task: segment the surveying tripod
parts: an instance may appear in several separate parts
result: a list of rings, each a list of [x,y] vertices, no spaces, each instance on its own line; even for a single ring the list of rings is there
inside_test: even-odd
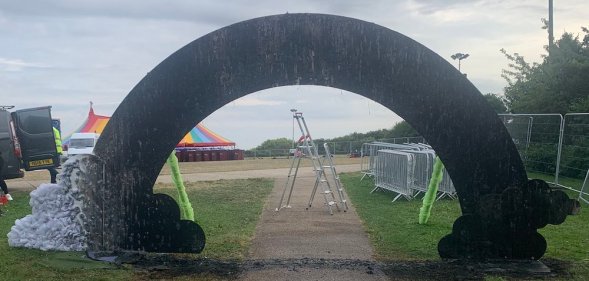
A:
[[[346,201],[343,189],[332,160],[332,156],[329,150],[327,143],[324,144],[328,165],[324,165],[319,155],[317,147],[312,139],[302,113],[294,111],[292,117],[296,120],[302,135],[298,142],[298,146],[294,152],[286,183],[278,206],[275,210],[278,211],[283,208],[290,208],[290,202],[300,163],[302,158],[309,158],[312,162],[312,167],[316,178],[314,186],[308,205],[307,209],[312,206],[312,203],[319,187],[324,198],[325,204],[328,207],[329,213],[333,215],[333,206],[340,212],[340,204],[344,212],[348,210],[347,199]],[[332,179],[339,197],[339,202],[336,201],[332,186],[326,174],[326,168],[331,172]],[[286,204],[282,205],[287,190],[289,190]]]

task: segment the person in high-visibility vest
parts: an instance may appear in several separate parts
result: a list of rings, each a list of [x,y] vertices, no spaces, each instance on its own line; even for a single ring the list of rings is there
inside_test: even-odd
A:
[[[59,130],[57,130],[54,126],[53,128],[54,137],[55,141],[56,149],[59,155],[61,155],[63,151],[62,146],[61,138]],[[50,173],[51,179],[51,183],[55,184],[58,173],[58,172],[55,167],[50,167],[52,168],[48,168],[48,170]]]
[[[61,155],[63,151],[62,147],[62,143],[60,134],[59,130],[58,130],[54,127],[53,126],[53,130],[56,147],[58,154]]]

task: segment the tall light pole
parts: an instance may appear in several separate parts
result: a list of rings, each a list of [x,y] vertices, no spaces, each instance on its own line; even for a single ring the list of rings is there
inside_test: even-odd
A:
[[[549,48],[548,50],[550,55],[550,50],[553,48],[554,42],[553,28],[554,24],[553,11],[553,0],[549,0],[549,13],[548,26],[549,44]]]
[[[469,57],[469,54],[457,53],[453,55],[450,57],[454,60],[458,59],[459,63],[458,71],[459,70],[460,72],[461,68],[461,60],[465,59]]]
[[[294,116],[297,111],[297,109],[293,109],[295,108],[289,110],[291,111],[293,115],[292,122],[292,146],[293,150],[295,148],[294,135]]]

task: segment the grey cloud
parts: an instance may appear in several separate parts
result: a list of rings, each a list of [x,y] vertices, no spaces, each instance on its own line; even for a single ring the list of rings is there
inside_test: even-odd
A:
[[[416,11],[422,14],[428,15],[440,11],[459,8],[464,8],[468,10],[472,10],[482,6],[483,9],[495,7],[496,8],[501,7],[506,10],[515,10],[519,12],[530,12],[534,13],[543,12],[547,13],[547,2],[534,0],[520,0],[518,1],[506,0],[431,0],[409,0],[410,3],[415,3],[417,7]],[[486,11],[492,11],[491,9]]]
[[[49,0],[37,2],[33,5],[24,1],[0,1],[1,57],[36,64],[53,66],[49,69],[29,67],[22,71],[4,72],[0,76],[0,100],[10,101],[21,108],[52,104],[56,116],[60,116],[65,126],[73,130],[87,113],[89,100],[94,101],[97,114],[111,115],[117,105],[144,75],[170,54],[196,38],[232,23],[266,15],[301,12],[336,14],[361,19],[394,29],[424,44],[454,65],[449,56],[456,52],[468,52],[472,56],[462,65],[468,76],[483,93],[500,89],[505,82],[498,76],[507,63],[498,50],[502,48],[528,56],[542,52],[541,44],[546,32],[540,30],[540,18],[546,15],[546,2],[537,0],[507,1],[480,0],[476,1],[377,0],[373,1],[286,0],[278,2],[269,0],[253,1],[201,1],[183,0],[167,3],[158,0],[130,1]],[[239,143],[244,139],[258,144],[268,137],[291,135],[290,108],[295,107],[307,113],[313,126],[322,125],[321,118],[332,124],[312,130],[331,132],[338,129],[340,135],[372,128],[390,127],[390,121],[380,123],[379,119],[387,119],[390,112],[378,110],[379,105],[366,101],[319,93],[318,87],[310,89],[281,87],[276,94],[256,93],[255,97],[273,102],[275,105],[242,107],[229,105],[208,117],[212,123],[206,123],[211,129]],[[587,0],[570,0],[556,3],[556,11],[568,11],[567,18],[582,18],[578,11],[587,10]],[[468,12],[469,18],[444,22],[443,14],[434,11]],[[564,21],[564,15],[557,14],[557,25]],[[283,132],[278,133],[280,126],[286,126]]]
[[[242,0],[238,1],[221,1],[207,0],[203,1],[181,0],[165,3],[158,0],[128,1],[106,0],[92,1],[53,0],[51,1],[39,1],[33,5],[20,1],[3,1],[0,5],[0,11],[7,16],[44,17],[64,18],[73,17],[93,17],[164,20],[177,21],[186,21],[220,26],[224,26],[242,20],[276,13],[275,2],[269,0],[259,1],[254,5],[249,1]],[[305,2],[288,0],[280,3],[285,6],[296,6],[303,10],[309,9],[316,10],[323,6],[312,1]],[[278,13],[290,12],[286,8],[282,11],[278,11]]]
[[[410,0],[410,2],[417,4],[416,12],[427,15],[434,13],[441,10],[445,10],[451,8],[453,8],[464,5],[475,5],[485,1],[480,0],[476,1],[470,0]]]
[[[218,1],[192,1],[186,0],[176,1],[172,4],[162,5],[162,1],[148,0],[136,2],[108,0],[98,1],[83,1],[55,0],[53,1],[40,1],[33,5],[20,1],[3,1],[0,5],[0,10],[6,15],[34,17],[76,18],[85,17],[126,18],[168,20],[178,20],[224,24],[231,20],[236,13],[231,11],[231,6],[222,4]]]
[[[24,61],[20,59],[18,59],[4,58],[0,57],[0,72],[5,71],[22,71],[27,68],[40,69],[45,69],[54,68],[50,65],[47,65],[42,63],[30,62]]]

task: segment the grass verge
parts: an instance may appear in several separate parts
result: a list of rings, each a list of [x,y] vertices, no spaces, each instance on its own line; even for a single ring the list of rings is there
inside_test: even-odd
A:
[[[419,209],[421,205],[421,200],[415,200],[407,201],[401,198],[392,204],[393,195],[389,192],[377,191],[369,193],[374,187],[374,182],[370,177],[360,181],[361,173],[347,173],[339,176],[358,214],[364,222],[374,248],[377,259],[382,260],[405,260],[428,259],[437,259],[437,244],[440,239],[451,232],[452,224],[460,214],[460,209],[457,201],[449,200],[441,200],[435,203],[428,224],[424,225],[418,225]]]
[[[261,213],[265,199],[273,187],[273,180],[261,179],[250,180],[227,180],[211,182],[186,183],[188,195],[195,211],[195,216],[207,235],[207,244],[203,253],[196,255],[189,255],[195,258],[206,257],[224,259],[240,259],[244,257],[252,238],[256,223]],[[10,193],[16,198],[9,205],[1,207],[5,214],[0,217],[0,280],[137,280],[142,279],[129,267],[113,267],[83,259],[84,254],[77,252],[59,252],[20,248],[13,248],[8,246],[7,235],[15,220],[23,217],[31,213],[28,192],[16,191]],[[156,185],[154,192],[166,193],[176,198],[177,194],[175,188],[171,185]]]
[[[273,181],[268,179],[245,179],[241,180],[227,180],[200,182],[189,182],[185,184],[187,193],[194,209],[196,221],[203,227],[207,240],[206,247],[200,255],[211,258],[224,259],[243,259],[247,252],[258,220],[262,211],[265,200],[273,186]],[[165,193],[177,200],[177,192],[175,186],[171,184],[157,184],[154,193]]]
[[[360,181],[362,175],[358,173],[347,173],[339,176],[348,194],[367,230],[378,260],[384,261],[399,260],[432,260],[439,259],[437,251],[437,243],[444,236],[450,233],[454,220],[461,214],[458,200],[443,200],[435,202],[428,224],[424,225],[418,225],[418,216],[422,201],[418,199],[407,201],[400,199],[392,204],[393,193],[380,191],[369,193],[374,187],[374,182],[370,177]],[[587,205],[583,205],[581,213],[575,216],[568,216],[565,222],[560,225],[550,225],[538,231],[547,239],[548,247],[544,258],[560,260],[568,264],[572,280],[589,280],[589,212]]]
[[[93,268],[88,264],[80,264],[76,267],[58,266],[52,266],[52,263],[67,259],[62,252],[46,251],[22,248],[13,248],[8,246],[7,235],[13,225],[15,220],[23,217],[31,213],[31,209],[29,205],[29,192],[14,191],[10,193],[14,199],[7,206],[3,206],[4,215],[0,217],[0,260],[2,264],[0,267],[0,279],[3,280],[130,280],[132,273],[131,271],[119,268],[103,269],[105,268]],[[83,256],[83,253],[68,253],[71,255]]]

